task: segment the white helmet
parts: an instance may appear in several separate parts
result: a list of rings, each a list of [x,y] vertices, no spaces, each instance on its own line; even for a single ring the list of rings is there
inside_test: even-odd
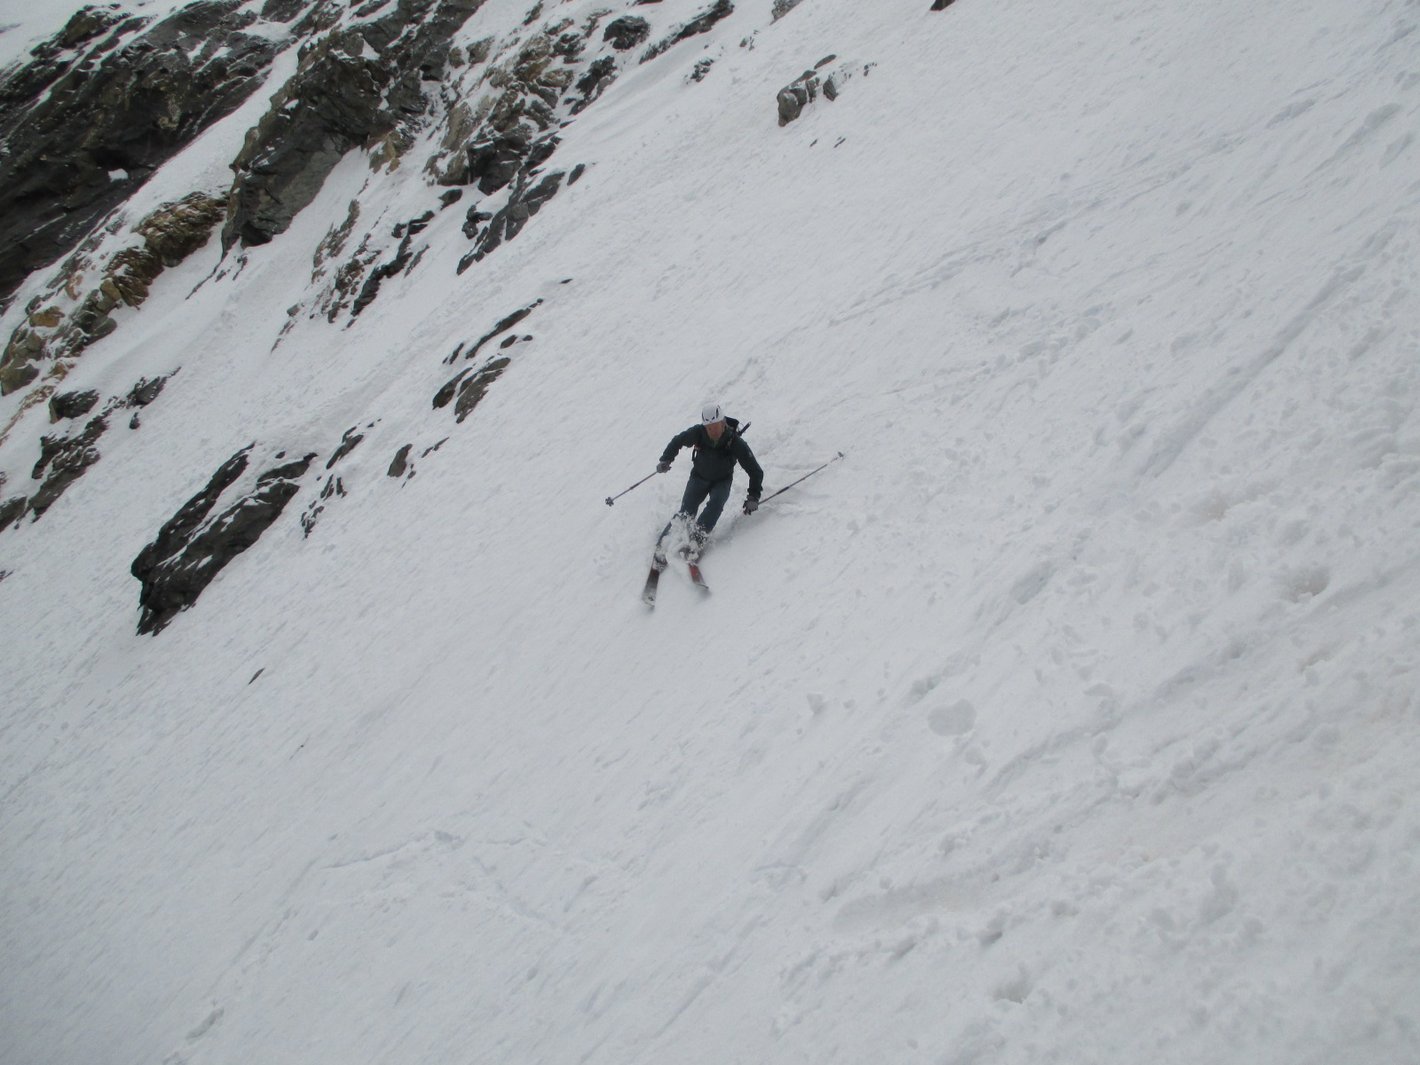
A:
[[[702,406],[701,416],[702,424],[709,424],[720,421],[724,418],[719,404],[714,402],[708,402]]]

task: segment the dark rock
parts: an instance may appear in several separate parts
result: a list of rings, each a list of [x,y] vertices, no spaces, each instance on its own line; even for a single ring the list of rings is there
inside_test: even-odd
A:
[[[196,192],[179,201],[164,204],[134,227],[144,243],[119,250],[104,266],[98,288],[87,294],[66,325],[58,306],[40,310],[28,316],[28,326],[19,326],[0,360],[0,391],[6,394],[29,383],[38,373],[24,364],[52,357],[76,358],[94,341],[111,333],[118,325],[109,313],[120,305],[139,306],[147,297],[154,280],[169,266],[174,266],[206,242],[223,211],[223,201]],[[46,341],[32,327],[58,331]]]
[[[239,242],[248,246],[265,244],[288,227],[296,214],[314,199],[329,173],[347,152],[392,129],[394,122],[383,108],[383,96],[391,76],[381,62],[364,56],[365,42],[357,31],[336,31],[306,51],[297,73],[274,98],[273,107],[249,133],[245,145],[232,165],[237,174],[228,202],[228,216],[221,235],[224,252]]]
[[[19,326],[12,335],[0,359],[0,394],[7,395],[25,386],[39,376],[39,369],[32,364],[48,356],[48,349],[44,339],[40,334],[25,326]]]
[[[561,142],[560,138],[556,136],[549,136],[533,143],[530,148],[524,164],[524,174],[529,175],[533,174],[554,155],[557,148]]]
[[[31,51],[29,64],[5,71],[0,83],[0,127],[8,120],[12,111],[17,113],[35,102],[47,88],[69,71],[80,57],[66,54],[96,38],[105,30],[116,26],[120,27],[105,44],[92,50],[92,57],[110,49],[125,30],[136,30],[146,23],[146,19],[126,18],[118,12],[116,4],[105,8],[86,7],[77,12],[60,32]]]
[[[650,24],[646,19],[636,16],[624,16],[614,20],[608,24],[603,35],[603,40],[611,44],[613,48],[619,51],[626,51],[636,48],[648,39],[650,31]]]
[[[316,500],[310,505],[299,520],[303,531],[303,538],[309,538],[328,503],[338,497],[344,498],[347,494],[340,476],[333,475],[328,477]]]
[[[569,32],[561,35],[553,45],[553,54],[568,64],[574,64],[580,61],[587,48],[587,41],[580,33]]]
[[[466,358],[472,360],[487,342],[507,332],[528,318],[543,301],[540,299],[535,302],[510,314],[496,324],[493,329],[479,339],[467,354]]]
[[[327,320],[333,324],[345,308],[348,301],[358,295],[366,269],[374,262],[374,256],[364,254],[364,242],[362,242],[361,249],[352,259],[341,266],[337,271],[331,287],[331,295],[326,304]]]
[[[433,399],[432,405],[436,410],[445,407],[457,396],[456,412],[460,423],[482,397],[487,388],[503,371],[510,360],[506,356],[491,361],[474,373],[472,368],[465,368],[443,385]],[[510,314],[501,320],[472,346],[465,358],[471,361],[485,344],[512,329],[530,316],[543,301],[539,300]],[[502,347],[506,348],[518,340],[513,336],[504,341]],[[454,354],[455,359],[463,347],[462,343]]]
[[[468,210],[462,231],[468,238],[473,239],[477,237],[480,225],[484,222],[491,220],[494,215],[490,212],[480,210],[476,204]]]
[[[934,0],[929,10],[932,11],[940,11],[945,9],[952,4],[955,0]]]
[[[163,376],[151,380],[142,378],[135,384],[126,397],[125,406],[130,407],[145,407],[155,401],[163,390],[168,380],[168,376]]]
[[[363,441],[364,435],[357,432],[357,428],[353,427],[343,434],[342,443],[335,450],[325,466],[328,471],[350,453]]]
[[[774,22],[783,17],[799,5],[803,0],[774,0],[771,10],[771,21]]]
[[[251,547],[274,522],[300,488],[299,481],[315,457],[314,453],[261,473],[251,491],[211,517],[222,496],[242,477],[249,463],[250,446],[236,453],[217,470],[206,487],[180,508],[132,563],[131,574],[141,582],[139,634],[160,632],[178,613],[192,606],[209,583],[240,553]]]
[[[456,419],[460,424],[483,399],[492,383],[500,377],[512,360],[507,357],[501,357],[491,361],[461,384],[455,406]]]
[[[494,215],[487,228],[479,237],[477,247],[460,262],[460,273],[470,263],[480,261],[497,248],[506,240],[511,240],[519,234],[530,219],[560,190],[565,174],[559,171],[545,177],[537,185],[530,187],[524,186],[514,191],[505,207]]]
[[[160,260],[164,267],[176,267],[191,254],[205,245],[215,227],[225,217],[226,201],[195,191],[179,201],[164,204],[138,224],[136,230],[144,239],[147,249]]]
[[[807,70],[777,94],[778,123],[782,127],[798,119],[806,106],[821,94],[832,102],[838,98],[843,82],[851,76],[851,72],[846,65],[840,66],[836,71],[825,76],[821,72],[839,57],[831,55],[819,61],[812,70]]]
[[[799,118],[804,108],[816,96],[818,84],[816,78],[805,81],[798,81],[780,91],[777,98],[779,125],[784,126]]]
[[[467,172],[469,183],[477,182],[480,193],[490,195],[509,185],[517,176],[531,147],[531,135],[525,127],[518,127],[512,130],[476,141],[467,148],[468,165]]]
[[[574,84],[582,98],[573,103],[571,108],[572,114],[578,114],[591,104],[615,79],[618,72],[617,62],[614,58],[607,56],[595,60],[587,69],[584,75]]]
[[[74,14],[55,40],[59,48],[63,50],[72,49],[93,39],[112,26],[122,21],[124,16],[118,12],[117,5],[111,5],[107,8],[101,8],[86,6]]]
[[[119,301],[114,293],[98,291],[90,295],[71,317],[72,324],[84,338],[82,346],[86,346],[111,334],[117,327],[117,322],[106,313],[116,307]]]
[[[403,239],[393,259],[380,265],[371,271],[352,307],[352,318],[358,316],[376,297],[383,281],[402,272],[411,263],[412,255],[410,248],[412,236],[407,234]]]
[[[463,190],[460,188],[454,188],[448,190],[440,196],[441,209],[447,208],[460,201],[463,195]]]
[[[451,402],[457,391],[458,387],[466,376],[471,372],[471,368],[465,368],[442,386],[435,395],[432,401],[432,408],[441,409]]]
[[[58,437],[44,436],[41,440],[41,456],[31,475],[34,480],[44,479],[42,485],[29,502],[29,509],[38,520],[64,492],[101,458],[100,453],[94,445],[108,428],[106,419],[101,416],[92,419],[79,434],[71,437]]]
[[[266,35],[246,32],[257,18],[238,0],[206,0],[188,5],[152,26],[93,8],[82,10],[54,40],[36,50],[34,62],[0,81],[0,139],[6,146],[0,165],[0,298],[10,293],[31,271],[50,264],[74,248],[100,217],[131,195],[155,170],[214,123],[232,112],[259,86],[279,47]]]
[[[387,471],[387,475],[392,478],[400,478],[404,476],[408,468],[408,458],[412,448],[412,444],[406,444],[397,451]]]
[[[647,50],[641,57],[640,62],[645,63],[657,57],[676,45],[692,37],[709,32],[714,26],[734,12],[733,0],[716,0],[712,6],[694,19],[680,27],[667,37]]]
[[[81,417],[93,409],[99,399],[99,394],[95,389],[81,392],[70,392],[57,394],[50,398],[51,421]]]
[[[224,251],[238,242],[248,246],[265,243],[284,230],[313,199],[336,164],[348,151],[411,129],[427,108],[422,85],[442,77],[453,36],[484,0],[400,0],[393,11],[380,18],[334,32],[304,48],[297,73],[273,99],[271,109],[253,129],[233,165],[236,174],[222,236]]]
[[[309,5],[309,0],[267,0],[261,11],[261,19],[279,23],[289,23],[299,15]]]
[[[341,223],[332,226],[317,247],[314,260],[317,268],[321,268],[330,260],[340,255],[349,239],[359,218],[360,212],[358,200],[352,200],[349,205],[346,217]]]
[[[110,263],[101,287],[112,301],[112,305],[102,309],[106,312],[121,303],[130,307],[136,307],[146,300],[152,283],[164,268],[161,258],[145,245],[121,250]]]
[[[29,501],[24,495],[14,496],[0,504],[0,528],[7,528],[18,524],[28,509]]]

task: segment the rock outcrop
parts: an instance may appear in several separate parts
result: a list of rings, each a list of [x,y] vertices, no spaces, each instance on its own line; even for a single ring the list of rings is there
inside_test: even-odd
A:
[[[124,397],[112,397],[99,413],[76,432],[43,435],[40,442],[40,456],[31,473],[31,479],[41,483],[32,496],[11,496],[0,510],[0,529],[16,524],[28,513],[36,521],[53,505],[66,490],[101,459],[97,443],[109,428],[110,417],[120,410],[142,408],[153,402],[162,390],[168,378],[162,377],[151,380],[141,379]],[[54,394],[50,399],[51,420],[56,422],[86,416],[98,404],[99,393],[95,390]],[[136,411],[130,422],[130,428],[139,428]]]
[[[91,343],[108,335],[118,326],[110,313],[120,306],[137,307],[144,302],[156,277],[204,245],[223,214],[223,201],[203,193],[193,193],[181,200],[163,205],[134,227],[138,241],[117,251],[98,271],[97,283],[86,280],[93,270],[85,254],[75,254],[50,289],[36,297],[25,322],[14,331],[0,357],[0,395],[10,393],[29,384],[41,373],[38,364],[47,359],[76,359]]]
[[[10,294],[30,272],[53,263],[76,247],[103,215],[122,202],[160,166],[210,126],[236,109],[262,82],[280,47],[281,34],[256,31],[262,19],[239,0],[200,0],[153,25],[112,8],[84,7],[56,37],[35,49],[28,64],[6,73],[0,81],[0,272],[0,299]]]
[[[806,107],[821,95],[831,101],[837,99],[844,85],[854,74],[851,64],[841,64],[829,71],[829,66],[837,60],[837,56],[831,55],[819,61],[813,69],[805,71],[777,94],[778,124],[782,127],[798,119]],[[862,71],[866,74],[871,68],[871,64]]]
[[[239,554],[251,547],[279,516],[299,490],[300,482],[316,455],[285,461],[259,475],[250,489],[213,516],[213,512],[244,475],[250,462],[251,445],[232,456],[215,472],[206,486],[179,509],[131,564],[131,574],[141,582],[139,634],[159,633],[177,614],[195,604],[202,591]]]
[[[466,361],[472,361],[490,340],[504,334],[508,334],[500,345],[501,354],[489,357],[481,366],[465,368],[442,386],[433,399],[432,406],[438,410],[453,402],[457,422],[462,423],[485,396],[490,386],[501,376],[513,360],[508,352],[515,344],[531,342],[533,338],[528,335],[520,336],[509,331],[527,319],[543,301],[539,300],[533,304],[512,313],[501,320],[464,354],[462,343],[445,362],[451,364],[462,358]]]
[[[602,38],[617,51],[629,51],[641,45],[650,37],[650,25],[647,20],[638,16],[624,16],[614,20],[607,25]]]
[[[365,438],[365,433],[360,431],[358,427],[352,427],[344,433],[340,443],[325,464],[326,478],[317,494],[317,498],[309,504],[301,515],[300,522],[305,538],[310,536],[329,503],[338,498],[344,498],[347,494],[343,478],[339,473],[332,472]],[[364,429],[372,429],[375,423],[369,423]]]
[[[89,421],[78,435],[66,437],[44,436],[41,441],[41,456],[32,473],[32,479],[42,480],[40,488],[29,500],[26,508],[37,518],[41,517],[74,481],[78,480],[88,468],[98,462],[101,456],[95,444],[108,428],[107,417],[99,416]]]
[[[712,6],[693,19],[679,27],[666,37],[646,50],[639,62],[646,63],[656,58],[678,44],[695,36],[710,32],[719,22],[733,13],[735,9],[732,0],[715,0]]]
[[[312,201],[335,166],[348,151],[387,140],[390,161],[396,161],[408,141],[410,128],[429,107],[421,84],[443,79],[452,36],[482,4],[484,0],[401,0],[388,15],[335,30],[303,47],[297,74],[274,96],[271,108],[250,133],[233,166],[236,174],[222,236],[224,250],[266,243],[289,226],[294,217]]]

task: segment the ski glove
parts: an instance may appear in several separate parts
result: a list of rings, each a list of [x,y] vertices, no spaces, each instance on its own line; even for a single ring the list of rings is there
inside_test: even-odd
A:
[[[759,500],[751,497],[745,499],[742,512],[746,515],[752,515],[758,508],[759,504]]]
[[[671,463],[663,461],[657,464],[656,469],[656,473],[667,473],[671,468]]]

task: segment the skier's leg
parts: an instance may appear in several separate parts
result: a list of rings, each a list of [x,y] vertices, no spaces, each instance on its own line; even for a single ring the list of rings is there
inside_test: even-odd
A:
[[[698,539],[703,541],[714,528],[728,499],[732,484],[732,478],[726,478],[708,487],[708,501],[697,522],[699,534]]]
[[[701,503],[712,490],[712,485],[707,481],[693,473],[689,477],[678,514],[688,520],[693,518]]]
[[[688,527],[696,511],[711,488],[709,482],[692,473],[688,479],[679,510],[668,522],[657,539],[656,547],[658,554],[677,521]]]

